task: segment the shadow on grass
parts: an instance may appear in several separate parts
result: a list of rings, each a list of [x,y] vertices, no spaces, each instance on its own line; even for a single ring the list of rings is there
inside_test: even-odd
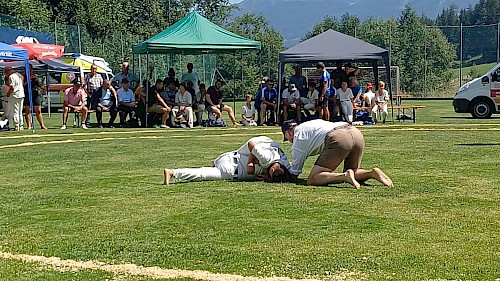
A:
[[[471,143],[469,144],[458,144],[458,146],[500,146],[500,143]]]
[[[489,119],[483,119],[475,118],[471,116],[442,116],[439,118],[444,119],[460,119],[477,120],[483,120],[496,119],[500,119],[500,117],[497,116],[488,118]]]

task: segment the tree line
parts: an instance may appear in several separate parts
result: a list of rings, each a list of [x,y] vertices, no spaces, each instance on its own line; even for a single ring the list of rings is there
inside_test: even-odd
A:
[[[218,56],[217,64],[223,75],[229,80],[237,81],[239,93],[253,92],[262,74],[276,78],[280,51],[284,50],[284,39],[261,15],[247,14],[231,19],[230,14],[235,7],[226,0],[145,0],[141,1],[119,0],[12,0],[0,2],[0,12],[28,20],[32,26],[40,26],[37,31],[45,31],[41,26],[50,26],[54,21],[59,25],[78,25],[83,26],[84,50],[91,54],[105,57],[116,70],[120,61],[131,59],[131,46],[158,33],[182,18],[195,7],[206,18],[236,33],[262,42],[263,47],[260,54],[252,53]],[[458,51],[455,30],[438,28],[437,25],[481,24],[496,23],[499,16],[495,12],[500,5],[500,0],[482,0],[476,5],[460,11],[455,5],[444,9],[435,20],[420,16],[408,5],[397,19],[368,18],[363,20],[354,15],[346,14],[339,19],[328,17],[313,27],[304,40],[331,28],[390,50],[392,55],[392,65],[400,66],[401,80],[401,90],[409,92],[420,92],[447,88],[452,78],[449,70],[456,64]],[[60,41],[64,43],[63,36],[69,41],[75,36],[74,32],[61,32]],[[471,57],[475,56],[471,47],[467,54]],[[158,66],[167,62],[160,61],[151,65]],[[486,38],[497,38],[490,34]],[[483,56],[486,61],[492,59]]]

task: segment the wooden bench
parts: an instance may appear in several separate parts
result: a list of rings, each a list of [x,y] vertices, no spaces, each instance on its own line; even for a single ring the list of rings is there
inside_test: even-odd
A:
[[[412,110],[412,117],[413,123],[416,123],[416,110],[419,109],[426,108],[426,106],[413,106],[409,105],[405,106],[399,105],[395,105],[393,106],[388,106],[388,111],[392,110],[396,110],[400,111],[403,115],[405,114],[405,110]],[[358,110],[365,110],[365,111],[373,109],[370,107],[356,107],[353,109]],[[404,123],[404,118],[403,121]]]
[[[416,110],[426,108],[426,106],[414,106],[410,105],[406,106],[398,105],[396,106],[388,107],[388,110],[397,110],[401,112],[402,112],[403,116],[405,114],[405,110],[412,110],[412,117],[413,123],[416,123]],[[398,120],[401,121],[401,120],[402,119]],[[403,121],[404,123],[404,118]]]

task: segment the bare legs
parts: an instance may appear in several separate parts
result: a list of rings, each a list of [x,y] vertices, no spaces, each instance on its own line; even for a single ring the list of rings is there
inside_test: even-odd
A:
[[[364,182],[370,179],[372,179],[376,180],[385,186],[389,187],[393,187],[393,183],[392,181],[381,169],[377,168],[374,168],[370,171],[361,169],[357,169],[355,172],[355,179],[359,182]]]
[[[308,178],[307,183],[309,185],[319,186],[323,186],[327,185],[331,183],[335,183],[346,182],[350,184],[356,189],[360,189],[360,184],[356,180],[354,171],[349,169],[344,173],[336,173],[333,169],[333,172],[331,169],[315,165],[312,170]]]
[[[35,114],[39,124],[40,124],[42,130],[43,129],[47,129],[47,128],[44,123],[43,117],[41,111],[41,106],[34,106]],[[27,127],[28,129],[31,128],[32,124],[31,123],[31,111],[29,106],[26,106],[25,109],[25,115]]]
[[[164,172],[164,180],[163,185],[167,185],[167,187],[170,183],[170,181],[173,176],[173,170],[169,169],[165,169]]]

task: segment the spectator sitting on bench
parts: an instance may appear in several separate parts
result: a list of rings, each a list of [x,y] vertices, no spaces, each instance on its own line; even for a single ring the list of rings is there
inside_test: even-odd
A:
[[[168,84],[166,89],[165,90],[165,95],[166,99],[164,100],[170,108],[174,107],[175,105],[175,97],[178,91],[175,82],[171,81]]]
[[[295,118],[299,123],[302,121],[301,104],[300,93],[296,87],[295,84],[289,84],[288,88],[284,90],[283,95],[282,93],[283,109],[283,115],[284,121],[285,121],[289,120],[288,115],[288,110],[292,110],[296,112],[296,116]]]
[[[64,100],[63,119],[63,124],[60,130],[64,130],[68,127],[66,125],[67,123],[68,113],[72,111],[73,112],[80,113],[82,114],[81,121],[81,127],[84,129],[88,129],[85,123],[86,118],[88,110],[85,104],[86,100],[85,99],[85,92],[82,88],[82,83],[76,77],[73,82],[73,86],[65,90]]]
[[[98,126],[99,128],[103,128],[102,117],[104,112],[110,112],[110,119],[108,125],[111,128],[113,128],[113,124],[116,118],[117,114],[117,109],[116,105],[117,97],[117,93],[113,87],[111,87],[111,82],[108,80],[104,80],[102,86],[93,92],[92,97],[96,102],[93,104],[96,104],[96,115]]]
[[[148,99],[148,103],[149,107],[148,109],[148,113],[152,113],[161,114],[161,123],[160,128],[168,128],[167,123],[168,118],[171,111],[171,109],[164,100],[165,94],[163,90],[164,86],[163,87],[163,82],[161,79],[157,79],[155,85],[149,90]]]
[[[362,97],[362,102],[361,106],[363,107],[367,107],[368,108],[367,111],[370,112],[374,105],[374,102],[375,94],[372,90],[373,86],[372,87],[372,83],[367,83],[365,91]]]
[[[185,84],[181,83],[179,87],[179,91],[177,93],[175,98],[176,104],[172,109],[172,115],[174,120],[181,115],[187,120],[189,128],[193,128],[193,121],[194,119],[192,105],[193,102],[191,94],[187,92]]]
[[[389,94],[387,90],[385,90],[385,84],[383,81],[379,81],[379,86],[376,92],[375,91],[374,105],[372,111],[372,117],[375,123],[379,122],[378,121],[378,111],[381,110],[382,114],[383,124],[385,124],[387,116],[388,116],[388,103],[390,99]]]
[[[349,87],[351,90],[353,94],[354,98],[354,104],[357,106],[361,106],[362,102],[362,89],[360,85],[359,85],[356,77],[350,77],[349,80]]]
[[[221,90],[224,83],[220,80],[216,80],[215,86],[210,86],[207,91],[205,98],[205,107],[210,113],[214,113],[219,120],[221,117],[221,112],[223,111],[227,112],[230,119],[234,127],[241,126],[237,122],[232,108],[222,103],[223,97]]]
[[[121,88],[117,91],[118,97],[118,107],[120,118],[120,126],[125,128],[125,123],[127,115],[130,114],[130,119],[136,119],[136,110],[138,103],[135,98],[135,95],[131,89],[129,89],[129,82],[127,78],[123,78],[121,82]]]
[[[206,85],[204,84],[200,84],[199,86],[200,90],[196,95],[195,104],[194,102],[193,108],[197,110],[196,115],[196,121],[199,126],[201,126],[202,122],[203,113],[205,110],[205,97],[207,92],[206,89]]]
[[[273,115],[277,108],[277,101],[278,95],[276,90],[274,87],[274,80],[268,79],[266,83],[266,87],[262,89],[261,95],[257,96],[255,102],[255,107],[259,113],[260,119],[260,124],[258,125],[264,126],[268,126],[264,123],[266,119],[265,118],[267,111],[271,111],[272,116],[270,117],[272,120],[276,120]]]
[[[314,111],[317,112],[317,102],[319,98],[319,93],[316,88],[316,83],[314,82],[310,82],[308,86],[308,93],[307,98],[301,98],[302,103],[304,108],[307,115],[310,116],[310,111]]]
[[[242,106],[242,124],[245,126],[257,126],[257,123],[253,120],[255,120],[255,106],[251,103],[253,95],[248,94],[247,96],[246,94],[246,104]]]

